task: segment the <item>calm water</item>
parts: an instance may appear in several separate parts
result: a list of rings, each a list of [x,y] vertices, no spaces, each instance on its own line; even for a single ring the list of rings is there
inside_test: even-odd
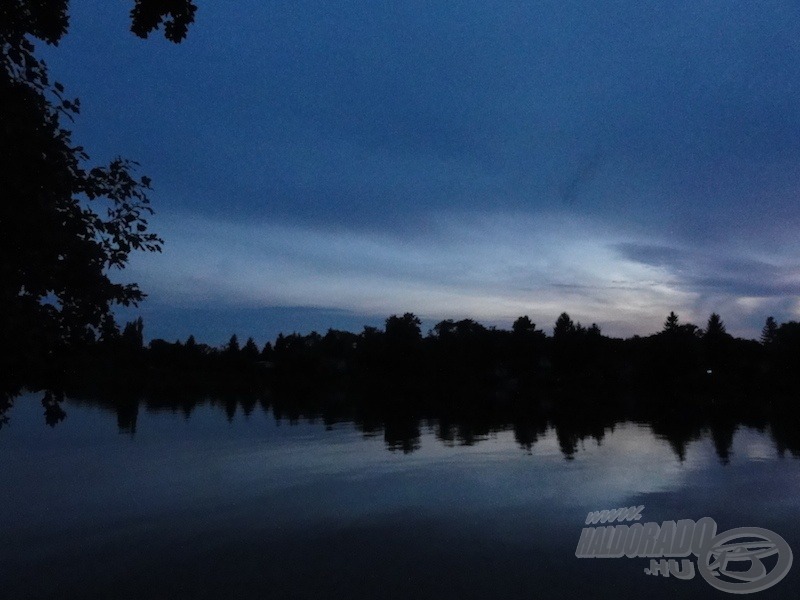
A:
[[[443,440],[435,423],[423,424],[413,452],[403,453],[401,444],[388,444],[381,430],[368,437],[351,423],[282,422],[259,407],[246,417],[239,409],[229,421],[220,406],[200,405],[191,414],[139,411],[135,432],[118,430],[116,413],[91,404],[67,403],[67,419],[54,428],[45,426],[37,397],[19,398],[0,432],[0,594],[10,598],[532,598],[734,598],[713,588],[698,575],[689,581],[643,574],[647,558],[577,559],[576,548],[588,511],[644,504],[643,522],[713,517],[722,530],[746,526],[763,527],[779,534],[800,554],[800,526],[797,519],[800,461],[777,452],[768,432],[737,428],[726,465],[707,436],[688,444],[682,462],[670,445],[644,425],[627,423],[606,430],[602,440],[583,439],[571,460],[567,460],[554,430],[548,428],[529,449],[519,444],[512,431],[498,431],[471,441]],[[800,558],[783,580],[753,598],[800,598]]]

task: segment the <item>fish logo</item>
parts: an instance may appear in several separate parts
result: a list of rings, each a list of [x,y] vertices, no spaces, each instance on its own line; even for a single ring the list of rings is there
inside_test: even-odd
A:
[[[781,536],[767,529],[752,527],[743,527],[729,530],[721,533],[709,541],[707,548],[698,558],[698,570],[704,579],[715,588],[728,593],[741,594],[755,593],[773,586],[785,577],[794,561],[790,546]],[[770,568],[762,561],[769,559]],[[775,554],[778,559],[771,559]]]
[[[763,591],[777,584],[786,576],[792,565],[793,559],[791,548],[784,538],[770,530],[756,527],[741,527],[718,533],[717,522],[712,518],[669,520],[659,524],[654,522],[610,525],[614,521],[638,521],[645,506],[634,506],[627,508],[590,512],[585,523],[592,526],[583,528],[575,553],[577,558],[603,559],[627,557],[632,558],[650,558],[650,564],[643,572],[650,576],[672,577],[682,580],[692,580],[698,571],[708,584],[721,591],[734,594],[747,594]],[[689,558],[692,554],[697,560],[696,564]],[[593,526],[604,522],[606,526]]]

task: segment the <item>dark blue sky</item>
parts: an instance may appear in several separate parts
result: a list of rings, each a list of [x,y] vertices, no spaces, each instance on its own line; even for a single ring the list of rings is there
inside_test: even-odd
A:
[[[155,36],[145,42],[128,33],[128,2],[72,1],[71,31],[58,48],[44,50],[53,75],[83,100],[75,136],[98,162],[121,154],[139,161],[154,182],[152,226],[166,241],[163,255],[137,256],[123,276],[139,282],[150,297],[143,308],[148,336],[185,337],[190,333],[217,344],[234,331],[264,341],[278,332],[378,324],[391,313],[413,311],[427,320],[469,317],[502,326],[524,313],[548,330],[562,310],[613,335],[654,332],[671,309],[702,326],[712,310],[720,313],[733,334],[756,336],[768,314],[784,321],[800,317],[800,252],[796,232],[800,223],[800,3],[793,1],[632,1],[442,2],[200,1],[196,20],[185,43],[175,46]]]

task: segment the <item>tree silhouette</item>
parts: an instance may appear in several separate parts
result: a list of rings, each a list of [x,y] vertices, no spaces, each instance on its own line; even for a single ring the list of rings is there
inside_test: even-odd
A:
[[[726,333],[726,329],[720,317],[717,313],[712,313],[709,318],[704,336],[710,339],[723,337]]]
[[[28,378],[38,365],[52,364],[70,348],[90,342],[99,334],[103,338],[114,337],[112,305],[136,305],[145,296],[136,284],[113,283],[108,274],[109,269],[125,267],[132,251],[160,251],[162,240],[148,229],[150,179],[135,175],[136,163],[119,157],[106,166],[90,165],[86,151],[74,142],[65,124],[73,122],[79,113],[80,101],[66,97],[64,85],[51,80],[46,64],[36,57],[34,39],[56,46],[69,29],[68,0],[15,0],[0,3],[0,187],[5,198],[0,207],[0,350],[13,351],[15,358],[8,367],[21,379]],[[143,37],[164,22],[166,38],[179,43],[194,17],[195,5],[187,0],[136,0],[131,15],[133,32]]]
[[[143,346],[143,319],[140,317],[132,322],[127,323],[121,336],[122,341],[125,345],[127,347],[133,350],[140,350]]]
[[[774,344],[777,339],[778,329],[779,329],[774,317],[770,316],[766,320],[766,322],[761,334],[761,341],[764,346],[770,346]]]
[[[252,337],[249,337],[246,342],[242,349],[242,353],[243,357],[250,361],[254,361],[258,360],[259,356],[259,351],[257,346]]]
[[[573,334],[576,332],[576,328],[573,322],[567,313],[563,312],[558,318],[554,326],[553,337],[559,339]]]
[[[775,348],[777,366],[782,375],[795,383],[800,382],[800,323],[792,321],[788,322],[782,323],[777,330],[774,344]]]
[[[405,313],[402,317],[394,315],[386,319],[384,337],[384,372],[389,381],[393,382],[396,389],[417,377],[420,366],[420,349],[422,345],[421,326],[421,320],[412,313]]]
[[[240,347],[237,335],[233,334],[229,340],[229,341],[225,347],[225,352],[230,355],[236,355],[240,352]]]
[[[421,320],[411,313],[405,313],[401,318],[396,315],[388,317],[385,322],[385,334],[388,343],[403,346],[416,343],[421,340]]]
[[[579,347],[578,338],[582,337],[583,329],[576,325],[565,311],[556,320],[553,331],[552,348],[552,358],[553,368],[559,379],[569,379],[575,372],[578,367],[581,352]]]
[[[518,318],[513,322],[511,335],[506,345],[506,352],[505,361],[509,366],[513,375],[520,380],[526,380],[532,377],[543,355],[543,349],[546,343],[546,337],[543,331],[537,330],[534,322],[526,315]]]
[[[529,333],[535,331],[536,326],[527,315],[525,315],[518,318],[513,322],[512,327],[512,331],[516,334],[522,334]]]
[[[663,327],[663,331],[668,332],[673,332],[677,331],[678,327],[678,315],[672,311],[671,311],[666,319]]]
[[[718,374],[721,369],[730,369],[730,343],[733,338],[726,331],[725,325],[717,313],[712,313],[709,318],[703,337],[703,342],[705,354],[706,368],[711,370],[711,373]]]

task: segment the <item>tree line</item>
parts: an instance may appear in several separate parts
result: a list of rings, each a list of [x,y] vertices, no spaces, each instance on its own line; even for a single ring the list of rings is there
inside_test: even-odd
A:
[[[607,428],[628,420],[648,424],[669,442],[681,460],[688,444],[709,432],[721,461],[727,462],[735,430],[742,425],[770,430],[779,452],[800,453],[796,392],[800,383],[800,323],[767,319],[760,340],[741,339],[728,334],[720,315],[712,314],[703,328],[684,322],[670,312],[658,333],[621,339],[604,336],[598,326],[584,327],[563,313],[547,333],[525,316],[516,319],[510,330],[487,327],[471,319],[442,320],[423,335],[420,319],[408,313],[387,318],[382,328],[366,327],[359,333],[330,329],[326,333],[282,334],[260,346],[252,337],[242,341],[235,334],[221,347],[200,343],[192,335],[182,341],[144,340],[144,324],[140,318],[119,329],[113,327],[72,355],[61,390],[71,397],[88,399],[117,412],[120,431],[135,432],[138,409],[177,411],[188,417],[196,406],[209,402],[222,406],[231,421],[238,410],[249,416],[258,405],[279,420],[321,419],[326,423],[351,422],[368,435],[383,433],[388,448],[412,453],[418,446],[422,429],[433,422],[443,442],[474,443],[494,431],[512,428],[521,447],[529,449],[549,426],[555,428],[564,457],[571,458],[585,438],[601,440]],[[53,425],[65,417],[57,393],[47,392],[43,401],[47,422]]]
[[[112,324],[96,339],[88,342],[70,356],[68,372],[84,384],[101,381],[120,386],[187,387],[231,389],[338,389],[348,391],[364,387],[410,394],[420,389],[492,391],[509,395],[539,389],[577,389],[588,386],[610,390],[646,388],[673,390],[690,389],[775,390],[793,390],[800,380],[800,322],[777,323],[771,316],[766,321],[760,341],[738,338],[728,334],[720,316],[712,313],[704,328],[684,322],[672,311],[657,334],[622,339],[607,337],[595,323],[586,328],[563,313],[558,317],[549,335],[524,315],[515,320],[510,330],[487,327],[472,319],[442,320],[423,336],[420,319],[412,313],[390,316],[382,329],[368,326],[359,333],[330,329],[326,333],[282,334],[260,346],[252,337],[242,341],[235,334],[219,348],[198,342],[193,335],[174,342],[156,339],[145,345],[142,319],[127,323],[121,331]]]
[[[119,329],[113,317],[113,305],[135,305],[146,296],[135,283],[116,283],[107,275],[111,268],[124,268],[132,251],[159,252],[163,241],[149,230],[151,180],[137,174],[137,163],[120,157],[107,164],[91,164],[87,151],[72,139],[71,125],[80,113],[80,105],[52,75],[34,50],[37,43],[58,45],[69,28],[68,0],[0,2],[0,184],[9,200],[0,204],[0,348],[6,361],[0,372],[0,419],[22,388],[46,390],[43,402],[49,420],[62,417],[59,400],[66,391],[100,389],[118,394],[156,393],[160,391],[272,393],[295,402],[331,402],[337,393],[411,408],[436,404],[483,405],[490,399],[527,398],[542,391],[576,390],[611,391],[627,390],[679,394],[687,390],[763,395],[764,390],[790,395],[798,386],[799,324],[767,321],[761,343],[731,337],[718,316],[713,314],[704,330],[670,313],[660,333],[623,340],[603,336],[598,326],[583,327],[562,313],[549,336],[526,317],[517,318],[510,331],[484,326],[471,319],[441,321],[423,337],[419,319],[410,313],[388,317],[383,329],[367,327],[360,333],[332,330],[324,334],[282,335],[262,346],[233,336],[223,348],[212,347],[194,340],[144,342],[141,319]],[[131,32],[142,38],[161,28],[168,41],[183,41],[198,9],[191,0],[131,0]]]
[[[151,180],[137,173],[137,162],[119,157],[106,164],[91,163],[87,150],[73,139],[71,127],[80,114],[81,100],[70,95],[63,84],[55,80],[36,50],[37,43],[57,47],[70,28],[69,0],[4,0],[0,2],[0,187],[4,198],[0,205],[0,353],[8,359],[0,370],[0,420],[17,390],[48,373],[46,379],[56,379],[55,370],[77,351],[92,343],[97,333],[114,327],[113,305],[135,305],[146,296],[135,283],[117,283],[107,275],[111,269],[124,269],[132,251],[159,252],[163,241],[149,230]],[[177,44],[184,39],[198,7],[190,0],[130,0],[131,32],[142,39],[162,28],[165,38]],[[46,406],[58,409],[53,394],[45,397]]]

